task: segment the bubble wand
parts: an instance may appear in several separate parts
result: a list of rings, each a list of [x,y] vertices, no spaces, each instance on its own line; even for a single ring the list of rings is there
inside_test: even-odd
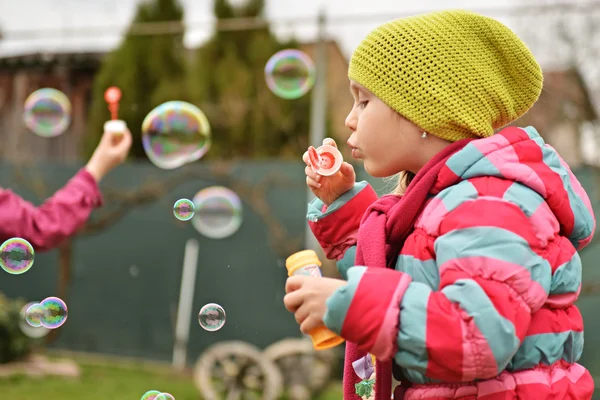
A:
[[[318,277],[322,276],[320,268],[321,263],[316,253],[312,250],[305,250],[294,253],[286,259],[286,268],[288,271],[288,276],[300,275]],[[326,327],[322,326],[312,330],[309,334],[312,340],[313,346],[316,350],[322,350],[332,348],[343,343],[344,339],[338,336]]]
[[[338,172],[343,161],[343,157],[337,148],[330,145],[323,145],[316,149],[312,146],[309,147],[308,152],[311,168],[314,172],[324,176],[331,176]]]
[[[105,132],[111,132],[115,134],[123,134],[127,127],[125,121],[119,120],[118,117],[119,102],[121,98],[122,94],[121,90],[115,86],[111,86],[106,90],[104,94],[104,98],[108,105],[108,108],[111,114],[111,120],[105,122],[104,127]]]

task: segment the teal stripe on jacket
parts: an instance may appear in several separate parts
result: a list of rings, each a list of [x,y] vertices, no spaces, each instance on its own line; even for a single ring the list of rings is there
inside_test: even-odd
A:
[[[355,259],[357,246],[355,245],[348,248],[345,252],[342,258],[336,262],[336,266],[338,271],[344,280],[348,280],[347,273],[348,269],[355,265]]]
[[[440,266],[451,260],[466,257],[483,257],[505,261],[521,266],[530,272],[532,280],[537,282],[549,293],[551,282],[551,267],[547,260],[535,253],[529,246],[526,240],[520,236],[504,229],[493,227],[475,227],[451,231],[435,240],[434,246],[437,257],[437,262]]]
[[[583,352],[584,336],[583,332],[565,331],[567,332],[549,333],[527,336],[524,340],[521,346],[507,367],[507,371],[518,371],[535,367],[540,362],[546,365],[551,365],[559,360],[563,360],[570,363],[578,362]]]
[[[485,338],[492,351],[497,364],[497,370],[499,374],[507,365],[519,347],[519,338],[516,336],[514,324],[499,314],[494,305],[483,289],[474,280],[468,279],[462,279],[442,289],[442,292],[451,302],[458,303],[467,314],[474,319],[476,325]]]
[[[361,278],[366,271],[367,267],[353,267],[348,270],[348,280],[347,285],[341,287],[331,296],[326,301],[327,310],[323,318],[324,324],[332,331],[339,335],[342,330],[345,318]]]
[[[306,217],[307,220],[315,222],[331,214],[342,207],[365,188],[369,184],[365,180],[360,182],[356,182],[353,188],[341,196],[330,204],[325,212],[323,214],[322,210],[325,205],[319,198],[313,199],[308,205],[308,209]]]

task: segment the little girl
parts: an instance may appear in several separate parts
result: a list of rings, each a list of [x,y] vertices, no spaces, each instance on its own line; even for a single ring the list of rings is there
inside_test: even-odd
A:
[[[93,210],[102,204],[102,199],[98,184],[107,173],[125,160],[132,143],[130,131],[118,134],[107,132],[103,133],[101,140],[89,161],[68,183],[40,206],[36,207],[9,190],[0,188],[0,243],[14,237],[20,237],[30,242],[36,251],[46,251],[57,247],[62,241],[76,233],[85,223]]]
[[[590,373],[578,363],[583,347],[583,320],[575,304],[581,288],[581,262],[577,252],[591,241],[595,228],[595,218],[587,194],[560,156],[546,143],[534,128],[505,127],[531,109],[542,89],[542,72],[532,53],[512,31],[495,20],[467,11],[442,11],[396,20],[374,29],[355,51],[349,66],[350,87],[355,103],[345,123],[352,132],[348,142],[354,158],[363,160],[366,171],[375,178],[401,174],[397,191],[379,199],[367,182],[356,182],[352,165],[345,163],[336,175],[323,178],[306,167],[307,183],[317,197],[309,206],[308,223],[329,258],[335,259],[344,280],[291,276],[286,283],[285,305],[295,316],[304,334],[323,324],[347,340],[344,379],[344,399],[360,399],[356,389],[370,379],[364,373],[368,353],[375,355],[375,399],[391,399],[392,376],[403,384],[394,390],[394,399],[591,399],[594,386]],[[336,145],[329,138],[323,144]]]

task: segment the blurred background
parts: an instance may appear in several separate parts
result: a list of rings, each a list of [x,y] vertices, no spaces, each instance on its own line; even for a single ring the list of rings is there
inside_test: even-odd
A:
[[[285,258],[297,251],[312,247],[320,253],[324,275],[336,277],[335,265],[325,260],[305,222],[307,193],[301,156],[309,145],[319,146],[325,136],[335,138],[347,160],[351,159],[344,145],[350,133],[343,123],[353,101],[348,89],[347,68],[352,51],[371,29],[390,19],[446,8],[465,8],[498,19],[518,33],[530,47],[544,69],[545,88],[536,106],[514,125],[532,125],[559,151],[587,190],[598,214],[600,205],[600,1],[489,0],[485,2],[463,0],[403,2],[388,0],[314,0],[292,1],[258,0],[54,0],[1,1],[0,6],[0,187],[8,188],[39,205],[83,166],[100,139],[104,122],[111,118],[103,94],[110,85],[122,89],[118,118],[125,120],[134,137],[131,159],[101,182],[106,205],[94,213],[83,230],[55,250],[36,254],[34,267],[24,275],[0,274],[0,394],[17,400],[136,399],[151,389],[170,393],[178,400],[263,398],[340,399],[342,347],[316,354],[282,303],[286,275]],[[142,121],[153,108],[170,100],[186,101],[199,107],[210,122],[213,146],[201,160],[168,170],[153,165],[142,145]],[[211,236],[192,222],[173,218],[173,203],[213,186],[227,187],[239,201],[231,231]],[[600,236],[582,251],[584,284],[579,302],[586,326],[586,343],[582,363],[600,377],[600,300]],[[275,96],[265,84],[265,64],[279,49],[300,49],[314,61],[316,84],[305,95],[291,100]],[[24,103],[31,93],[46,86],[63,91],[71,103],[70,125],[62,135],[50,138],[34,134],[23,124]],[[68,304],[68,322],[54,331],[23,326],[22,309],[27,302],[37,302],[54,295]],[[209,303],[217,303],[226,311],[226,323],[219,331],[204,330],[197,321],[200,308]],[[357,164],[359,179],[368,179],[380,194],[390,190],[389,183],[368,177]]]

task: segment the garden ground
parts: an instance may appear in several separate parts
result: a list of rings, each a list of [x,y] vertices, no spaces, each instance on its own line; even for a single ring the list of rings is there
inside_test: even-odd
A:
[[[0,378],[0,392],[4,398],[27,400],[138,400],[147,390],[158,390],[170,393],[178,400],[200,400],[199,392],[194,386],[190,372],[182,373],[176,373],[165,367],[132,362],[91,360],[86,357],[69,357],[77,362],[81,370],[81,377],[74,378],[50,376],[42,377],[33,377],[22,375]],[[314,400],[338,400],[342,397],[341,386],[339,383],[332,385],[324,394]]]

